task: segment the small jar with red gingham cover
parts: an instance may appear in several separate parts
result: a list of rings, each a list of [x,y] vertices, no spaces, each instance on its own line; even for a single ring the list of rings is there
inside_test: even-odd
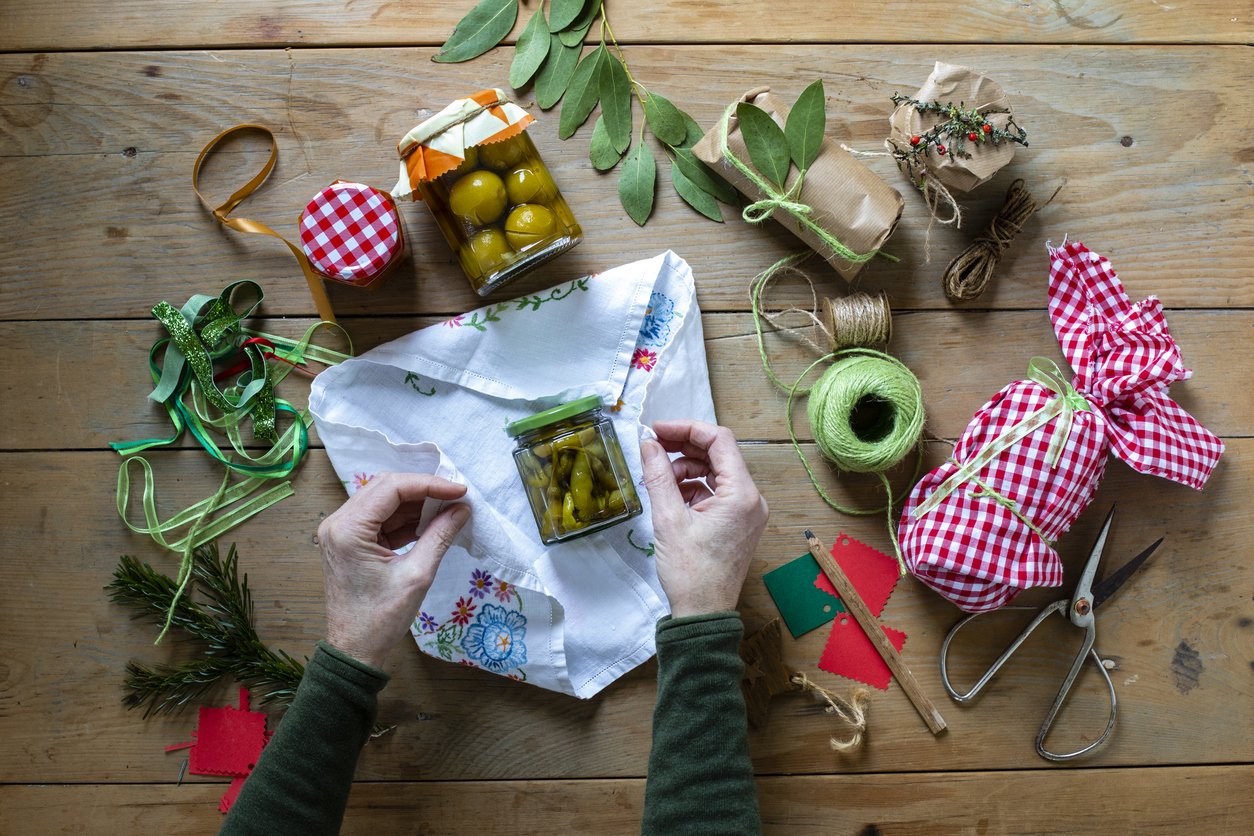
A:
[[[535,119],[497,89],[488,89],[454,102],[410,131],[399,144],[400,179],[392,195],[425,200],[448,245],[452,248],[473,288],[482,296],[575,246],[582,238],[582,231],[525,129]]]
[[[405,247],[403,231],[397,207],[389,194],[363,184],[338,181],[319,192],[305,207],[299,222],[301,248],[316,271],[327,279],[359,287],[374,287],[387,271],[403,257]]]

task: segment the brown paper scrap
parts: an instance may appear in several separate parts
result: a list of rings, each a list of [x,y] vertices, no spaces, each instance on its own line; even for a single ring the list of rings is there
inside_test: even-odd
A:
[[[811,220],[855,253],[867,253],[879,250],[895,229],[904,207],[904,200],[899,193],[830,139],[824,139],[817,157],[806,174],[797,202],[810,206],[813,212]],[[722,157],[718,125],[692,149],[696,157],[713,168],[739,191],[754,201],[767,198],[762,192]],[[830,249],[820,238],[800,224],[792,214],[782,209],[771,215],[774,219],[826,259],[847,282],[862,270],[863,264],[850,262]],[[783,128],[789,109],[764,86],[745,93],[740,99],[762,108]],[[728,149],[739,159],[752,165],[734,112],[728,122]],[[785,193],[795,183],[798,173],[794,167],[785,185]]]

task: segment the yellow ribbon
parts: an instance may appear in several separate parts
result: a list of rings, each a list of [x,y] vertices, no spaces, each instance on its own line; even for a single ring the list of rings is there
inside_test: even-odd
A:
[[[1074,426],[1074,413],[1081,411],[1092,411],[1093,407],[1072,385],[1056,363],[1048,358],[1038,356],[1031,359],[1028,368],[1028,378],[1057,394],[1046,405],[1035,411],[1008,429],[979,451],[977,455],[965,463],[954,462],[958,469],[912,512],[913,518],[918,519],[933,510],[957,488],[968,481],[975,482],[979,489],[972,495],[988,497],[1007,507],[1039,534],[1039,530],[1019,512],[1014,501],[1003,497],[976,477],[983,469],[1004,452],[1055,418],[1059,419],[1047,450],[1047,460],[1051,469],[1056,468]]]
[[[265,182],[271,173],[277,161],[278,146],[274,134],[266,127],[254,124],[241,124],[219,133],[200,151],[193,166],[192,183],[195,194],[202,203],[221,224],[239,232],[268,235],[283,242],[295,256],[304,274],[321,320],[336,323],[334,312],[322,281],[322,276],[316,271],[303,251],[267,225],[253,220],[229,217],[231,212]],[[255,131],[265,134],[270,140],[270,150],[268,160],[260,171],[218,207],[213,207],[200,192],[198,182],[201,167],[211,152],[227,137],[246,131]]]

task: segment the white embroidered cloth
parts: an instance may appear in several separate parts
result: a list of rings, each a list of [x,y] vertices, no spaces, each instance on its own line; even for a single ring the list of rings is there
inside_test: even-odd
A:
[[[590,697],[654,654],[654,623],[670,611],[653,565],[651,517],[647,491],[637,488],[645,512],[632,520],[574,541],[543,547],[512,454],[515,443],[504,431],[505,423],[587,394],[602,397],[638,486],[641,478],[639,447],[641,428],[659,419],[680,418],[715,421],[693,278],[687,262],[669,253],[570,282],[540,294],[491,305],[416,332],[320,373],[313,386],[309,405],[334,468],[351,495],[381,470],[432,473],[466,485],[473,516],[446,556],[410,630],[422,652],[579,697]],[[440,509],[432,502],[423,523]]]

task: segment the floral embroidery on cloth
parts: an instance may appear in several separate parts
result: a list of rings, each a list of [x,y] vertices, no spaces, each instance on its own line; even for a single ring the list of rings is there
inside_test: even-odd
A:
[[[657,291],[652,291],[644,320],[641,327],[638,345],[659,348],[666,346],[672,331],[671,323],[675,318],[675,304],[669,297]]]
[[[657,362],[658,357],[657,353],[643,348],[636,348],[631,359],[631,365],[636,368],[648,372],[653,370]]]
[[[433,655],[471,667],[481,667],[495,673],[509,673],[510,678],[526,682],[526,673],[521,667],[527,663],[526,634],[527,617],[521,612],[523,598],[516,585],[500,579],[481,569],[474,569],[468,580],[469,593],[458,598],[447,620],[441,624],[428,612],[420,612],[413,624],[411,630],[423,648]],[[490,592],[501,605],[484,602]]]

